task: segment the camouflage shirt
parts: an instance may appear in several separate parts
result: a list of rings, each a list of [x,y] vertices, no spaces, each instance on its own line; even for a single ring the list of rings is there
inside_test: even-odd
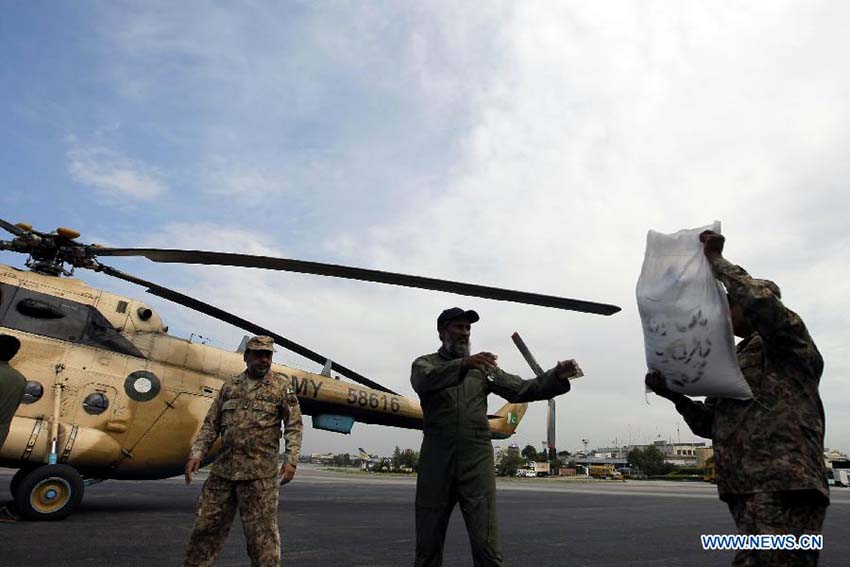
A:
[[[269,371],[255,387],[249,388],[245,372],[225,382],[211,406],[203,424],[192,445],[191,456],[203,460],[215,440],[221,435],[222,443],[220,452],[211,469],[212,473],[231,480],[245,480],[277,476],[281,433],[281,423],[285,423],[285,462],[296,466],[300,452],[303,428],[300,407],[289,378]]]
[[[823,359],[800,317],[784,306],[767,282],[754,279],[743,269],[718,256],[712,263],[715,275],[725,286],[733,301],[742,307],[745,317],[755,332],[737,345],[738,362],[755,398],[749,400],[708,397],[703,404],[683,397],[675,405],[694,433],[713,440],[719,496],[788,490],[816,490],[828,499],[823,450],[825,417],[818,387],[823,368]]]
[[[558,378],[554,368],[534,379],[526,380],[497,368],[488,376],[475,369],[465,369],[461,367],[463,358],[450,355],[443,347],[436,353],[421,356],[412,363],[411,380],[413,388],[419,395],[423,412],[424,425],[423,430],[426,435],[471,436],[490,436],[487,406],[487,395],[494,393],[513,403],[521,403],[552,398],[570,390],[569,380]]]

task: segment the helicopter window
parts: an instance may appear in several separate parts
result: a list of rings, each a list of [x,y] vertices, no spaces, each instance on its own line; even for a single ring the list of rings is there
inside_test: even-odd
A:
[[[42,319],[60,319],[65,317],[65,314],[58,309],[48,303],[31,298],[26,298],[18,302],[16,306],[17,311],[26,316]]]
[[[109,406],[109,399],[102,393],[96,392],[88,395],[83,402],[83,409],[88,413],[92,415],[98,415],[103,413]]]
[[[142,358],[145,356],[104,317],[98,310],[91,308],[90,318],[84,336],[80,342],[83,344],[104,348],[116,352]]]
[[[59,339],[77,342],[83,335],[89,317],[88,308],[76,302],[27,289],[17,288],[14,298],[14,308],[8,308],[3,316],[2,325],[14,329]]]
[[[117,305],[116,310],[116,312],[121,313],[126,313],[128,305],[128,301],[120,300]]]
[[[92,306],[34,291],[0,284],[6,298],[14,293],[14,308],[0,309],[0,325],[21,331],[106,349],[115,352],[143,358],[143,354],[125,337],[96,309]]]
[[[42,385],[38,382],[34,381],[27,381],[25,388],[24,395],[22,399],[22,403],[27,404],[31,404],[37,402],[42,398],[44,390]]]

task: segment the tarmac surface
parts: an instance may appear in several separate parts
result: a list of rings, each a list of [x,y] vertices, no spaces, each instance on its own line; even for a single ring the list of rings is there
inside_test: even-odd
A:
[[[640,565],[659,566],[729,566],[734,552],[702,551],[699,534],[734,534],[734,525],[725,505],[717,499],[715,487],[709,484],[642,481],[616,482],[551,479],[500,479],[498,486],[499,521],[507,565],[604,566]],[[177,478],[158,481],[110,481],[88,487],[81,507],[65,521],[0,523],[0,566],[176,566],[182,563],[204,474],[200,474],[189,487]],[[302,464],[294,481],[281,489],[280,516],[284,565],[397,567],[413,565],[415,479],[411,477],[328,471]],[[821,566],[850,565],[850,489],[835,488],[826,520]],[[461,514],[457,509],[451,519],[445,552],[444,567],[473,565]],[[237,518],[217,566],[249,566],[241,526]],[[0,468],[0,505],[6,501],[12,471]]]

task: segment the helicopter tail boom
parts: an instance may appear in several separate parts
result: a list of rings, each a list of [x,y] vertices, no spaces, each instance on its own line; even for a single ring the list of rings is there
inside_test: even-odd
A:
[[[526,403],[519,404],[513,403],[508,403],[503,406],[493,415],[488,416],[491,434],[492,439],[505,439],[513,435],[515,431],[526,412],[528,404]]]

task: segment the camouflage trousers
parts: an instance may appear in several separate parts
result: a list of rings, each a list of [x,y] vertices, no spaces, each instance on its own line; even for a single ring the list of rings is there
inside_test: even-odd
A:
[[[203,487],[196,514],[196,521],[191,535],[184,566],[189,567],[209,566],[213,563],[223,546],[238,508],[242,523],[252,567],[278,567],[280,563],[280,536],[278,528],[278,516],[279,484],[276,477],[239,481],[232,481],[210,473]]]
[[[765,534],[777,535],[788,534],[798,537],[804,534],[821,534],[828,501],[818,492],[806,490],[793,491],[765,492],[727,497],[727,503],[734,518],[739,533],[744,535]],[[807,567],[818,565],[819,550],[739,550],[731,564],[735,567],[770,567],[793,566]]]

